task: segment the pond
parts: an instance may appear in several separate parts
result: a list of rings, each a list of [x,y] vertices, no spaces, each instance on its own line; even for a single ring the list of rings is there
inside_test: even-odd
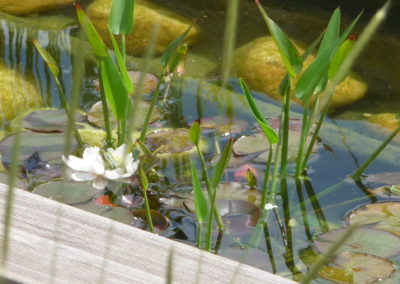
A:
[[[277,90],[284,73],[275,64],[277,54],[261,52],[271,44],[267,29],[253,1],[241,1],[236,44],[238,48],[232,61],[232,75],[224,89],[221,85],[226,1],[158,1],[137,1],[143,14],[162,11],[162,20],[174,27],[159,27],[164,34],[172,33],[156,48],[160,49],[182,32],[191,19],[197,18],[193,33],[188,36],[190,44],[183,76],[175,78],[170,86],[161,83],[162,91],[144,143],[158,157],[147,166],[150,182],[148,194],[155,229],[160,235],[197,246],[198,225],[194,213],[191,161],[201,167],[194,145],[188,140],[188,130],[196,120],[203,126],[201,147],[210,170],[217,162],[226,144],[233,137],[233,154],[218,189],[217,205],[226,228],[222,231],[214,230],[212,252],[219,254],[294,280],[300,281],[310,267],[335,239],[343,235],[343,228],[356,222],[363,224],[344,245],[342,253],[319,273],[314,283],[369,283],[383,279],[383,283],[398,283],[400,212],[398,208],[400,176],[400,140],[397,136],[365,171],[361,180],[348,178],[375,150],[397,125],[395,117],[400,105],[398,72],[400,40],[400,26],[392,13],[357,62],[354,71],[338,90],[338,95],[325,121],[305,175],[300,181],[294,178],[296,153],[303,109],[296,103],[291,104],[291,111],[288,174],[278,185],[277,206],[268,216],[257,246],[252,245],[254,229],[263,209],[259,207],[267,153],[267,144],[249,108],[237,78],[243,77],[251,88],[258,107],[266,114],[272,127],[279,126],[280,102],[269,97],[278,98]],[[8,10],[0,5],[0,28],[0,98],[1,136],[0,149],[3,166],[0,181],[6,182],[16,137],[13,133],[23,131],[20,137],[20,171],[17,187],[147,230],[143,196],[136,174],[124,185],[109,181],[105,190],[97,190],[87,183],[63,183],[64,169],[61,156],[64,152],[67,117],[61,107],[57,85],[48,67],[33,44],[34,38],[55,58],[60,70],[60,81],[68,99],[78,89],[80,110],[75,118],[82,137],[90,146],[102,146],[105,135],[99,91],[98,72],[95,57],[79,26],[74,9],[68,0],[61,7],[29,8],[34,1],[28,1],[26,10]],[[290,0],[268,2],[268,13],[295,42],[299,48],[304,48],[314,40],[325,27],[334,8],[342,4],[342,22],[346,25],[364,8],[364,14],[354,33],[358,35],[382,1],[330,1],[326,3],[318,0],[302,1]],[[146,66],[143,59],[150,31],[145,29],[147,18],[138,17],[136,25],[142,28],[145,35],[128,43],[126,62],[134,82]],[[145,89],[138,113],[133,138],[137,138],[161,71],[160,58],[151,58]],[[97,0],[96,5],[84,0],[82,6],[101,26],[102,11],[95,11],[105,0]],[[74,153],[79,147],[73,138],[68,153]],[[256,185],[249,187],[249,170],[256,179]],[[400,7],[396,2],[393,9]]]

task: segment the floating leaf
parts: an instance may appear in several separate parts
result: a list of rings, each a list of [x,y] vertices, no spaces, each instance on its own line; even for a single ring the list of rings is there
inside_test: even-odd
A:
[[[55,181],[39,185],[33,191],[33,193],[67,204],[73,204],[85,202],[93,198],[97,191],[88,183],[63,182],[59,181]]]
[[[200,138],[201,133],[201,129],[200,125],[196,120],[192,125],[189,130],[189,137],[191,141],[194,145],[198,145]]]
[[[377,203],[365,205],[356,210],[352,212],[346,217],[346,221],[350,224],[370,225],[374,228],[383,230],[394,233],[400,236],[400,202],[384,202],[380,203]]]
[[[400,184],[400,172],[385,172],[387,173],[368,174],[368,175],[364,180],[368,182],[381,183],[389,185]]]
[[[95,204],[106,206],[116,207],[119,205],[112,203],[112,201],[110,199],[109,195],[104,195],[97,197],[95,200]]]
[[[346,283],[363,284],[379,282],[391,276],[396,271],[394,265],[390,260],[373,255],[364,253],[352,252],[344,252],[337,256],[333,261],[332,265],[325,266],[319,271],[319,275],[323,278],[339,283]]]
[[[343,245],[337,250],[336,254],[339,254],[343,252],[358,252],[371,254],[382,257],[392,257],[398,255],[400,252],[400,237],[392,233],[386,231],[362,227],[356,229]],[[346,232],[347,228],[342,228],[338,229],[335,229],[323,234],[317,235],[314,241],[314,246],[317,251],[322,254],[326,253],[332,244]]]
[[[245,121],[240,119],[235,118],[229,119],[227,117],[221,116],[216,116],[214,117],[201,119],[201,126],[203,130],[208,130],[206,129],[214,130],[220,135],[225,137],[226,136],[230,136],[234,134],[239,133],[247,129],[249,124]]]
[[[152,221],[155,229],[155,233],[159,233],[165,230],[169,227],[169,222],[166,217],[159,212],[154,210],[150,210],[151,214]],[[143,210],[137,210],[133,211],[134,216],[140,219],[145,222],[146,222],[147,219],[146,214],[146,210],[142,209]],[[148,225],[144,223],[139,220],[137,220],[134,224],[135,227],[140,227],[138,228],[146,229]]]
[[[37,132],[46,132],[44,133],[53,132],[64,132],[64,131],[68,124],[68,118],[66,114],[64,109],[52,109],[50,110],[39,110],[33,111],[23,118],[21,122],[21,126],[26,129]],[[85,121],[85,117],[79,113],[75,113],[75,122],[81,122]]]
[[[20,132],[20,151],[19,162],[21,163],[25,160],[31,156],[36,152],[38,153],[42,161],[48,161],[52,160],[61,159],[61,156],[64,150],[65,135],[58,133],[42,133],[26,131]],[[0,142],[0,151],[2,154],[2,161],[5,166],[9,166],[10,160],[11,150],[14,144],[15,138],[15,134],[11,134],[5,138]],[[74,137],[72,137],[71,152],[77,151],[77,145],[76,141]]]
[[[188,151],[195,151],[195,145],[191,141],[189,135],[189,130],[185,129],[162,128],[151,131],[147,134],[146,133],[145,143],[149,150],[154,153],[161,154],[171,154],[182,153]]]
[[[92,124],[96,126],[104,128],[104,119],[103,112],[102,103],[103,102],[99,101],[92,106],[88,112],[87,117],[88,121]],[[137,111],[135,123],[135,128],[140,128],[144,124],[145,116],[150,106],[149,102],[144,101],[140,101],[136,109]],[[150,121],[150,124],[161,118],[160,110],[158,108],[154,108]],[[109,110],[110,117],[110,121],[113,123],[117,122]]]
[[[397,185],[392,185],[384,186],[369,190],[373,195],[384,198],[399,199],[400,197],[400,184],[395,184]]]
[[[120,207],[116,207],[102,214],[102,216],[125,224],[132,224],[134,220],[131,210],[124,208]]]
[[[261,211],[259,207],[250,202],[240,200],[218,199],[217,202],[217,207],[222,217],[227,216],[248,215],[248,219],[246,223],[247,227],[255,227],[258,221],[261,214]]]
[[[236,155],[250,155],[255,154],[256,157],[253,160],[253,162],[260,163],[265,163],[268,159],[269,143],[263,132],[259,132],[251,135],[244,135],[238,138],[235,142],[233,146],[233,150]],[[301,121],[292,118],[289,122],[288,161],[291,162],[296,160],[298,149],[298,145],[300,141],[301,133],[300,129],[301,127]],[[273,129],[276,129],[280,126],[276,119],[272,119],[270,123]],[[310,137],[307,138],[307,144],[310,140]],[[275,145],[272,145],[273,149],[275,148]]]
[[[23,179],[17,178],[16,179],[15,187],[21,189],[26,190],[28,189],[28,185]],[[9,184],[9,174],[4,173],[0,173],[0,183],[5,184]]]

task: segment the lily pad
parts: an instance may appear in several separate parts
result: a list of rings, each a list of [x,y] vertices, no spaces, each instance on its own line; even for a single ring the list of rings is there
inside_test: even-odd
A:
[[[43,132],[47,133],[52,132],[60,133],[64,131],[68,124],[68,118],[66,114],[64,109],[50,109],[48,110],[39,110],[33,111],[23,118],[21,122],[21,126],[26,129],[37,132]],[[85,122],[85,117],[79,113],[75,113],[75,122]]]
[[[98,215],[126,224],[132,224],[132,223],[134,219],[133,215],[131,211],[125,208],[121,207],[114,207],[101,205],[93,203],[89,203],[85,204],[78,204],[73,206],[88,212]]]
[[[241,156],[245,155],[249,155],[257,153],[264,151],[264,152],[254,158],[252,162],[261,163],[266,163],[268,158],[269,146],[268,141],[263,132],[258,132],[251,135],[244,135],[238,138],[235,142],[233,146],[233,152],[237,155]],[[296,157],[297,157],[298,147],[301,135],[301,122],[299,126],[298,120],[290,120],[289,132],[288,153],[288,161],[290,162],[295,161]],[[272,120],[268,122],[272,121],[271,126],[277,130],[280,125],[276,123],[276,119]],[[310,140],[310,137],[307,138],[307,144]],[[273,150],[276,146],[274,143]]]
[[[196,147],[191,141],[189,137],[189,130],[181,128],[176,129],[168,128],[161,128],[150,131],[147,135],[146,134],[145,143],[149,150],[156,154],[157,156],[167,158],[172,155],[187,154],[196,151]],[[200,148],[204,148],[204,143],[201,139],[200,144]]]
[[[343,252],[334,259],[332,264],[325,266],[319,271],[319,275],[323,278],[339,283],[346,283],[363,284],[379,282],[391,276],[396,271],[394,265],[390,260],[370,254],[355,252]]]
[[[383,230],[394,233],[400,236],[400,202],[384,202],[380,203],[377,203],[365,205],[356,210],[352,212],[346,217],[346,221],[350,224],[370,225],[374,228]]]
[[[92,106],[88,112],[87,117],[88,121],[95,126],[103,128],[105,126],[104,121],[102,105],[101,100]],[[147,112],[150,107],[149,103],[145,101],[140,101],[138,107],[137,105],[137,110],[135,124],[135,128],[139,128],[143,126]],[[153,111],[152,115],[150,119],[150,124],[161,118],[161,114],[159,109],[156,106]],[[116,121],[109,109],[109,116],[112,123],[115,123]]]
[[[395,234],[386,231],[362,227],[357,229],[337,251],[336,253],[339,254],[343,252],[354,252],[367,253],[386,258],[388,257],[397,256],[400,252],[400,237]],[[325,254],[333,243],[341,237],[345,232],[347,228],[341,228],[339,229],[335,229],[323,234],[316,236],[314,240],[314,247],[318,253]]]
[[[372,194],[378,197],[384,198],[399,199],[400,197],[400,184],[395,184],[397,185],[392,185],[384,186],[369,190]]]
[[[150,210],[151,215],[154,228],[157,234],[167,229],[169,225],[169,222],[167,218],[159,212],[154,210]],[[143,229],[147,229],[147,220],[146,211],[143,209],[139,210],[135,210],[133,213],[135,217],[139,218],[140,219],[135,222],[134,226]]]
[[[33,193],[40,195],[44,197],[58,201],[67,204],[73,204],[80,203],[88,201],[94,197],[97,191],[88,183],[80,183],[56,181],[43,184],[36,187],[33,191]]]
[[[132,224],[134,220],[134,217],[131,210],[124,208],[120,207],[116,207],[109,210],[104,213],[100,215],[104,216],[102,217],[106,217],[119,222],[126,224]]]
[[[222,217],[223,216],[234,216],[247,215],[248,218],[246,223],[247,227],[251,227],[251,228],[256,226],[258,221],[261,214],[259,207],[249,202],[241,200],[236,200],[222,199],[217,201],[217,206]]]
[[[369,174],[364,180],[368,182],[372,182],[385,184],[390,185],[396,184],[400,184],[400,172],[387,172],[385,173]]]
[[[248,123],[246,121],[239,119],[233,118],[235,119],[228,119],[227,117],[221,116],[216,116],[209,118],[205,118],[201,120],[201,126],[203,130],[215,130],[219,135],[224,136],[229,136],[243,131],[248,127]]]
[[[41,160],[45,162],[46,161],[61,159],[61,156],[64,150],[65,135],[61,133],[43,133],[27,131],[22,131],[20,135],[19,163],[22,164],[23,161],[30,157],[36,152],[37,152]],[[4,138],[0,143],[0,151],[2,154],[2,162],[7,168],[10,163],[11,155],[12,148],[15,143],[15,138],[16,134],[12,134]],[[76,151],[78,146],[74,137],[72,137],[71,152]]]
[[[21,189],[27,190],[28,188],[28,184],[23,180],[19,178],[16,178],[16,180],[15,187]],[[0,183],[5,184],[9,184],[9,174],[4,173],[0,173]]]

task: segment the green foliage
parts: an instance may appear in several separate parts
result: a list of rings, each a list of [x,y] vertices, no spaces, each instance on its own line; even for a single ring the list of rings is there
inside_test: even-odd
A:
[[[201,130],[200,124],[196,121],[192,124],[192,125],[189,132],[189,135],[191,142],[197,146],[198,146],[199,140],[200,140]]]
[[[223,174],[225,169],[229,162],[231,156],[233,144],[233,139],[229,139],[227,144],[226,144],[221,156],[217,164],[214,168],[211,179],[211,185],[215,191],[217,187]]]
[[[112,5],[108,24],[113,34],[127,34],[132,32],[134,25],[134,15],[133,17],[134,12],[135,0],[116,0],[112,1]]]
[[[266,23],[271,34],[275,41],[283,61],[286,69],[291,77],[295,77],[297,73],[301,72],[302,66],[302,61],[297,50],[294,45],[287,36],[281,29],[268,15],[257,0],[256,3],[260,11],[263,18]]]
[[[278,136],[275,131],[271,128],[266,120],[262,114],[259,110],[253,98],[250,90],[245,82],[241,77],[240,79],[240,83],[242,90],[245,95],[248,102],[251,110],[253,114],[264,133],[270,144],[273,144],[278,142]]]
[[[202,188],[196,167],[192,160],[191,165],[192,180],[194,196],[195,209],[195,213],[198,223],[201,224],[206,220],[209,214],[209,206],[203,192]]]

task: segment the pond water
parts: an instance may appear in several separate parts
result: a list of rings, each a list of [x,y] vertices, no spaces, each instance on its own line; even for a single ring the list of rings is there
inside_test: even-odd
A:
[[[366,114],[399,112],[400,100],[398,78],[400,35],[400,24],[394,20],[393,12],[369,47],[374,51],[384,48],[383,52],[370,57],[371,52],[365,52],[354,69],[368,85],[368,90],[363,100],[331,111],[320,136],[321,141],[313,157],[306,178],[298,185],[290,175],[279,187],[288,187],[288,194],[278,196],[279,216],[269,214],[264,233],[258,247],[251,248],[247,246],[260,211],[253,203],[244,201],[249,199],[248,193],[240,193],[238,198],[233,198],[234,190],[228,190],[229,199],[219,203],[227,228],[223,234],[215,234],[213,251],[217,253],[298,281],[308,268],[307,258],[315,236],[343,226],[347,214],[361,205],[394,199],[388,196],[378,197],[367,189],[389,184],[399,184],[399,139],[393,141],[364,173],[369,176],[357,182],[347,178],[379,145],[390,132],[369,122]],[[172,86],[165,102],[159,102],[160,118],[152,127],[188,128],[197,118],[218,126],[202,135],[209,146],[204,157],[210,164],[230,137],[236,138],[257,132],[256,124],[247,106],[236,78],[232,77],[225,92],[217,86],[220,75],[220,66],[222,58],[225,13],[223,1],[164,1],[154,1],[188,18],[198,18],[197,23],[202,31],[200,39],[190,47],[184,78],[177,80]],[[36,38],[56,59],[62,71],[61,82],[68,97],[77,85],[73,80],[81,67],[83,71],[80,106],[86,112],[100,98],[96,87],[97,69],[90,47],[81,36],[73,8],[68,8],[36,15],[18,17],[0,13],[0,59],[5,66],[16,71],[37,88],[44,103],[37,102],[37,106],[60,106],[57,88],[47,67],[32,44],[32,40]],[[187,157],[163,159],[158,168],[160,173],[159,182],[151,185],[150,200],[153,209],[168,217],[169,224],[165,224],[165,219],[157,215],[161,235],[192,244],[196,243],[196,219],[190,211],[189,201],[182,205],[182,200],[190,198],[191,182]],[[310,43],[326,25],[333,7],[343,4],[343,17],[345,24],[362,9],[366,10],[361,28],[381,1],[370,1],[371,5],[363,7],[332,1],[322,4],[318,1],[280,1],[270,1],[270,14],[287,33],[301,45]],[[238,30],[237,47],[267,34],[266,28],[252,1],[242,1]],[[74,205],[131,224],[133,217],[124,211],[115,211],[111,213],[98,204],[111,205],[110,201],[102,194],[94,193],[83,201],[92,200],[88,202]],[[246,161],[240,161],[228,169],[223,181],[234,181],[247,185],[244,165],[253,168],[260,185],[263,178],[263,164]],[[133,185],[117,203],[134,211],[136,216],[142,216],[142,197],[137,195]],[[31,178],[27,188],[31,190],[39,184],[56,176],[60,169],[60,159],[49,158],[53,172],[36,171],[37,177]],[[279,103],[270,99],[264,93],[254,92],[259,106],[272,118],[280,111]],[[127,61],[130,69],[141,69],[141,58],[128,56]],[[9,131],[13,126],[9,119],[3,118],[3,132]],[[157,75],[160,70],[156,57],[150,70]],[[299,117],[302,110],[299,106],[293,105],[293,117]],[[400,254],[388,257],[397,269]],[[389,182],[376,174],[393,173]],[[145,222],[135,221],[134,226],[145,228]],[[120,189],[110,183],[108,193]],[[386,283],[396,283],[397,272]],[[332,283],[319,277],[314,283]],[[2,154],[4,159],[6,146],[3,141]],[[318,198],[302,203],[317,194]],[[289,173],[293,174],[293,166],[289,166]],[[38,163],[30,157],[29,162]],[[222,130],[224,124],[230,125]],[[14,106],[16,112],[20,106]]]

